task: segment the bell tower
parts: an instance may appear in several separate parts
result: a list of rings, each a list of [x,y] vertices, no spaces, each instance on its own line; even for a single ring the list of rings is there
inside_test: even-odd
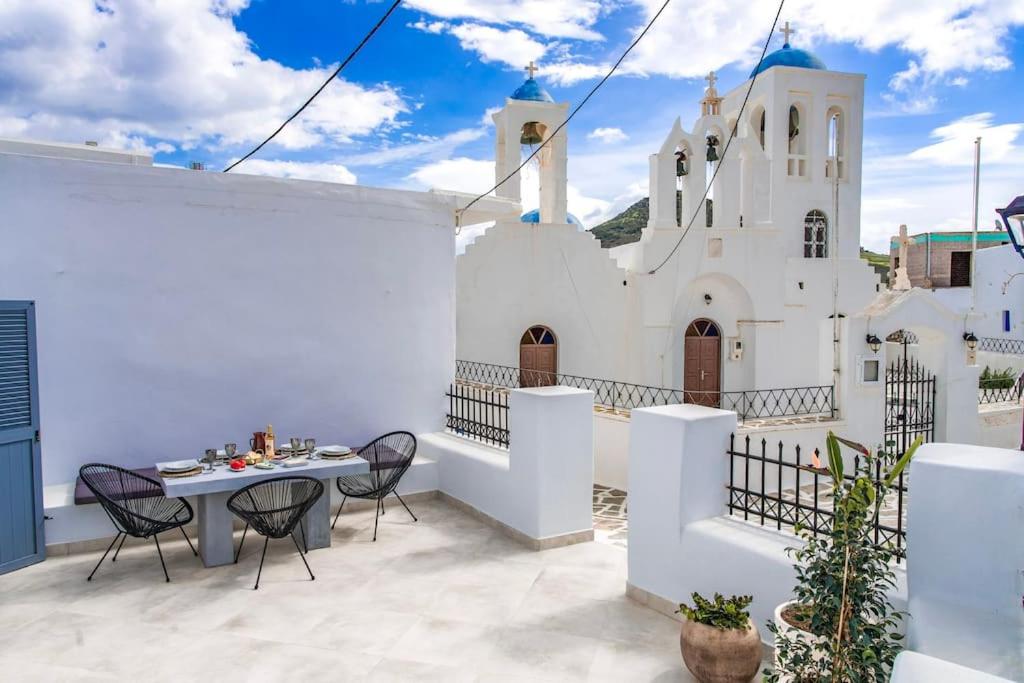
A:
[[[568,103],[557,104],[534,78],[537,67],[531,62],[527,68],[528,78],[506,101],[504,107],[493,115],[496,131],[496,183],[513,173],[526,157],[554,132],[566,120]],[[539,199],[540,223],[566,224],[567,220],[567,137],[564,128],[552,137],[536,156],[534,161],[539,162]],[[498,196],[522,202],[522,175],[520,171],[495,191]],[[537,207],[523,206],[525,212]]]

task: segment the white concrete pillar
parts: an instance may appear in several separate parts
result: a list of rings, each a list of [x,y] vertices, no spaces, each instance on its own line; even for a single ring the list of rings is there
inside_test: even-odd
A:
[[[690,523],[726,513],[729,459],[726,455],[730,435],[736,430],[736,413],[695,405],[671,405],[632,410],[629,461],[629,584],[655,595],[668,596],[677,594],[677,585],[683,575],[685,558],[678,552],[684,527]]]
[[[509,404],[510,454],[510,486],[506,495],[521,499],[513,506],[517,511],[515,520],[506,522],[536,540],[584,531],[592,530],[593,463],[593,392],[569,387],[552,386],[547,387],[512,390]]]
[[[956,444],[927,444],[919,450],[910,467],[911,501],[908,512],[907,566],[908,594],[908,646],[915,651],[1013,680],[1024,680],[1024,454],[1018,451]]]

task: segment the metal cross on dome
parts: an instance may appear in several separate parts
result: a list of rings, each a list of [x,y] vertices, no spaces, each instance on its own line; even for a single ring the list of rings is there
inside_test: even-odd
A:
[[[796,33],[795,29],[790,28],[790,25],[788,21],[786,21],[781,31],[784,37],[784,44],[789,46],[791,34]]]
[[[708,90],[713,90],[717,81],[717,77],[714,71],[712,69],[705,78],[708,83]]]
[[[532,60],[529,64],[525,69],[528,73],[529,79],[533,79],[535,72],[539,70],[539,69]]]

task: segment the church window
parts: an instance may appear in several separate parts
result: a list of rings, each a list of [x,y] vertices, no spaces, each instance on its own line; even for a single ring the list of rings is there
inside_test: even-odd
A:
[[[765,133],[766,117],[764,107],[758,106],[754,111],[750,120],[751,130],[755,136],[762,150],[765,150]]]
[[[826,258],[828,254],[827,242],[828,230],[827,218],[821,210],[812,210],[806,214],[804,222],[804,258]]]
[[[827,123],[828,138],[827,142],[828,156],[826,164],[826,178],[832,179],[833,164],[837,170],[837,175],[839,179],[845,178],[845,135],[843,115],[841,108],[833,106],[829,109],[826,117]]]

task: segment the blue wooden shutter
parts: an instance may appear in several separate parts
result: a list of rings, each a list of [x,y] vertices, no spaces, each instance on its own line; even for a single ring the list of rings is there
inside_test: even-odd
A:
[[[40,561],[45,558],[40,450],[38,441],[39,417],[37,390],[34,305],[30,302],[0,302],[0,574]]]

